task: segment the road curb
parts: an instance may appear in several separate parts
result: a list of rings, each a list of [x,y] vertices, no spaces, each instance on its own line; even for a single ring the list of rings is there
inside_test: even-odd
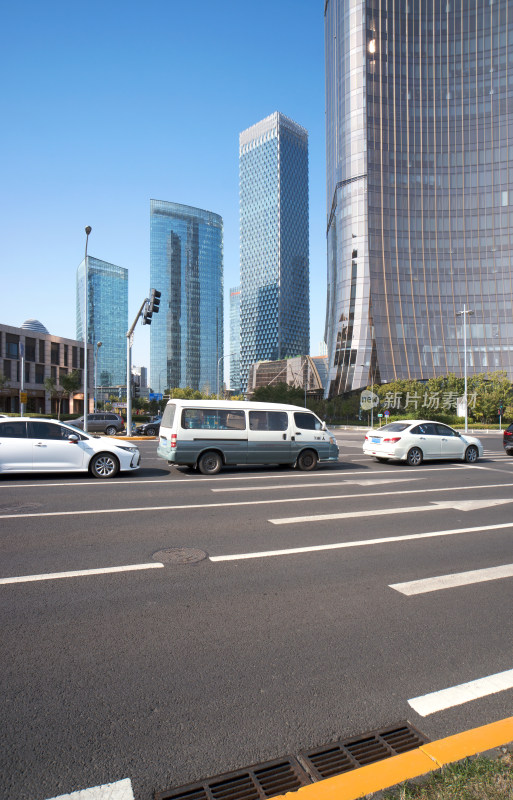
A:
[[[443,739],[428,743],[416,749],[364,767],[305,786],[294,792],[289,792],[272,800],[298,800],[356,800],[390,788],[405,781],[423,776],[451,763],[509,744],[513,741],[513,716],[500,721],[466,731]]]

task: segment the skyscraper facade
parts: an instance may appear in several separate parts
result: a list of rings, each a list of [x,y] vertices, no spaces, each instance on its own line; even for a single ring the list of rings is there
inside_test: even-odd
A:
[[[223,222],[220,216],[211,212],[171,202],[150,200],[150,264],[151,286],[162,293],[159,314],[153,316],[150,338],[150,379],[153,390],[159,392],[170,388],[187,387],[211,393],[216,392],[219,359],[223,357]]]
[[[241,343],[240,357],[241,389],[246,390],[250,364],[260,360],[274,360],[309,353],[309,225],[308,202],[308,132],[278,111],[268,117],[241,133],[239,139],[240,209]]]
[[[512,268],[513,194],[510,188],[513,173],[513,14],[509,0],[327,0],[325,7],[328,285],[326,336],[329,368],[328,397],[367,385],[371,380],[420,379],[449,373],[464,374],[463,305],[475,312],[466,322],[468,373],[506,369],[513,378]]]
[[[230,389],[238,393],[240,390],[240,285],[230,289],[230,303],[229,307],[230,311]]]
[[[96,386],[109,386],[126,385],[126,335],[128,328],[128,270],[88,255],[88,343],[94,345]],[[78,340],[84,340],[85,270],[84,259],[77,269],[76,286],[76,335]],[[99,341],[102,345],[97,347]]]

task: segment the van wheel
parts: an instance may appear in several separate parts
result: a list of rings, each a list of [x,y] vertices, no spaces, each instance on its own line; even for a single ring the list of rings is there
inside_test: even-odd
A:
[[[201,473],[205,475],[213,475],[219,472],[222,466],[222,460],[220,454],[214,451],[207,451],[198,459],[198,467]]]
[[[314,470],[317,464],[317,457],[316,453],[312,450],[304,450],[299,456],[297,462],[297,466],[299,470],[305,471],[309,471]]]

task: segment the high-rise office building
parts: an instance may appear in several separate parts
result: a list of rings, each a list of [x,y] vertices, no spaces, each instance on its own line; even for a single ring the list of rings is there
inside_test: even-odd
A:
[[[150,339],[150,382],[154,391],[161,392],[170,388],[189,387],[214,394],[217,389],[219,359],[223,358],[223,222],[220,216],[211,212],[171,202],[151,200],[150,209],[150,285],[162,293],[159,314],[153,316]]]
[[[309,353],[309,225],[308,202],[308,132],[278,111],[241,133],[239,139],[240,207],[241,348],[240,353],[241,389],[246,389],[250,364],[260,360],[277,359]]]
[[[230,303],[229,307],[230,317],[230,389],[238,393],[240,390],[240,293],[240,285],[230,289]]]
[[[94,370],[97,386],[109,386],[126,385],[126,335],[128,328],[128,270],[88,255],[88,343],[94,345]],[[76,338],[83,341],[84,335],[85,271],[85,260],[77,268],[76,291]]]
[[[510,186],[513,175],[513,15],[510,0],[407,0],[326,0],[325,9],[326,73],[328,290],[326,338],[328,346],[329,376],[327,395],[331,396],[367,385],[371,380],[420,379],[450,373],[464,374],[463,306],[475,313],[466,319],[468,373],[505,368],[513,378],[512,266],[513,196]]]

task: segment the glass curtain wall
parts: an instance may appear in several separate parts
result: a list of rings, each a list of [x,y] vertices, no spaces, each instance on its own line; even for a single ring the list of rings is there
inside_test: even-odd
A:
[[[126,335],[128,328],[128,270],[88,255],[88,343],[94,346],[93,353],[96,363],[96,386],[126,386]],[[85,267],[84,259],[77,269],[76,294],[76,332],[77,340],[84,341]],[[97,342],[102,342],[102,347],[96,348]]]
[[[468,372],[506,369],[513,377],[513,347],[511,245],[513,214],[511,199],[513,120],[509,111],[513,98],[513,14],[509,0],[408,0],[327,0],[325,18],[327,92],[328,270],[327,335],[329,367],[328,396],[364,386],[371,380],[422,379],[451,372],[463,375],[463,321],[456,315],[466,303],[475,313],[467,322]]]
[[[159,314],[153,316],[150,337],[151,385],[154,391],[163,392],[167,389],[188,387],[209,393],[217,392],[217,372],[219,359],[223,357],[223,222],[220,216],[211,212],[171,202],[150,200],[150,262],[151,286],[162,292]]]

